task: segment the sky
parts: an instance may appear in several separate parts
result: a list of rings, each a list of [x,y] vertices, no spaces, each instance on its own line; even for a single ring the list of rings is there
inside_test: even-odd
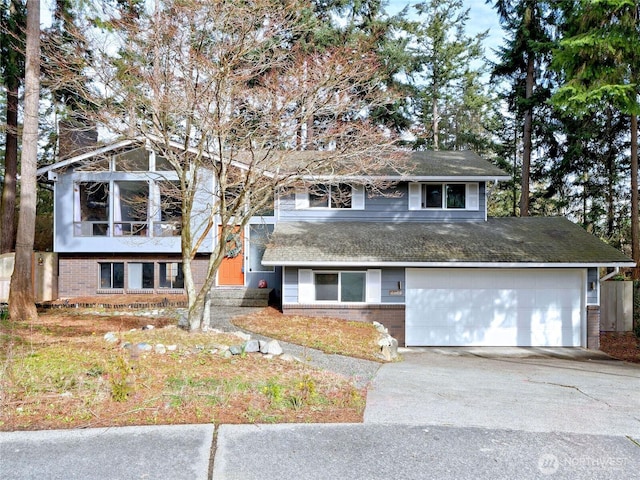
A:
[[[467,24],[467,33],[471,36],[489,29],[489,34],[485,44],[485,54],[490,58],[496,58],[491,51],[502,44],[503,33],[501,29],[496,11],[483,0],[463,0],[464,6],[470,9],[469,16],[469,20]],[[422,2],[410,0],[388,0],[385,9],[390,15],[398,12],[408,5],[413,5]]]

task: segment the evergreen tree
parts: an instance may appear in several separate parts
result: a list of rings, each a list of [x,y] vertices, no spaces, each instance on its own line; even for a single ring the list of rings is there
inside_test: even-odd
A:
[[[5,253],[13,251],[15,240],[15,225],[16,185],[18,164],[19,124],[18,115],[19,91],[24,79],[24,32],[26,28],[26,11],[24,3],[20,0],[3,0],[0,9],[0,79],[6,91],[6,125],[5,129],[4,170],[2,181],[2,197],[0,203],[0,253]]]
[[[466,24],[469,19],[469,9],[463,9],[462,0],[430,0],[413,6],[420,18],[411,31],[413,41],[410,48],[414,56],[414,73],[410,75],[417,94],[413,100],[419,124],[416,130],[416,147],[438,150],[442,147],[452,149],[478,146],[479,134],[477,127],[483,123],[479,118],[489,101],[480,82],[481,72],[479,65],[484,63],[482,44],[487,32],[471,37],[466,34]]]
[[[638,131],[637,116],[640,112],[640,73],[640,25],[639,21],[640,7],[636,0],[603,0],[597,1],[569,0],[562,3],[563,10],[562,39],[554,53],[554,66],[564,76],[564,84],[553,97],[553,103],[569,115],[582,118],[594,112],[605,111],[610,105],[629,118],[630,133],[631,229],[632,256],[635,262],[640,263],[640,224],[638,216]],[[640,271],[637,267],[633,276],[640,277]]]
[[[522,118],[522,151],[520,216],[528,216],[530,208],[530,183],[532,152],[534,148],[535,124],[537,118],[543,118],[543,112],[550,94],[547,75],[551,49],[553,45],[552,34],[555,17],[554,2],[545,2],[534,0],[495,0],[493,4],[499,15],[501,24],[508,37],[505,45],[498,49],[499,59],[492,72],[494,79],[508,82],[508,109],[518,118]],[[537,127],[544,128],[544,123]]]

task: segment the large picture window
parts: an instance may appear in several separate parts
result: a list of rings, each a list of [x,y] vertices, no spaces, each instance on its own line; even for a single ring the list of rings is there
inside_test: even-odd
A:
[[[411,182],[409,185],[409,210],[467,210],[478,211],[480,208],[480,185],[476,182],[431,182],[425,183]]]
[[[462,209],[466,208],[466,184],[454,184],[444,183],[430,184],[422,184],[422,208],[452,209]]]
[[[315,298],[316,301],[355,302],[364,302],[366,298],[366,272],[314,272]]]
[[[109,232],[109,184],[105,182],[81,182],[75,185],[74,216],[74,232],[76,236],[107,236]]]

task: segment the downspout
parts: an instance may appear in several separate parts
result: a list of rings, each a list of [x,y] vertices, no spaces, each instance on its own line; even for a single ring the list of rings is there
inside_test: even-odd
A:
[[[609,273],[604,276],[600,278],[600,282],[602,282],[608,280],[619,273],[620,269],[620,267],[615,267],[614,271]]]

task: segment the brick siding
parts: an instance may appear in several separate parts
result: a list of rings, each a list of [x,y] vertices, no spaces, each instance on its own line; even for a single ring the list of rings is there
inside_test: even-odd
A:
[[[154,270],[154,285],[158,286],[158,262],[181,262],[181,258],[173,256],[131,256],[123,255],[106,257],[90,256],[64,256],[60,254],[58,268],[58,298],[70,298],[82,296],[92,296],[98,294],[127,294],[127,289],[117,289],[109,290],[99,288],[99,264],[106,262],[114,263],[119,262],[127,263],[136,262],[151,262],[156,263]],[[208,260],[202,256],[192,261],[192,267],[196,288],[200,288],[205,281]],[[148,290],[144,292],[162,294],[178,293],[182,290],[157,288]],[[127,273],[125,268],[125,278]]]
[[[351,305],[283,305],[282,311],[286,315],[295,315],[321,317],[341,318],[345,320],[354,321],[372,322],[377,321],[386,327],[391,335],[396,338],[400,346],[405,346],[405,305],[401,304],[388,304],[386,305],[369,305],[365,306]]]

